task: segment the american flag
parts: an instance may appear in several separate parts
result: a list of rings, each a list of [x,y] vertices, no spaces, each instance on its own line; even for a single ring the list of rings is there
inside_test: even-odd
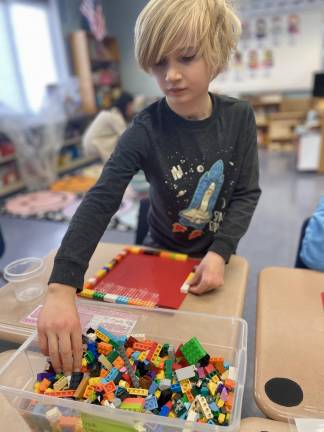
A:
[[[83,16],[87,19],[89,27],[91,32],[98,41],[102,41],[104,37],[107,35],[105,19],[103,12],[102,4],[97,0],[82,0],[80,7],[80,11]]]

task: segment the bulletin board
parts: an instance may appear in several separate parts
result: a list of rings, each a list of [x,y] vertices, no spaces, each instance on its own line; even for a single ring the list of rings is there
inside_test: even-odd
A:
[[[312,11],[295,11],[273,14],[268,16],[263,14],[241,17],[242,23],[242,35],[237,52],[233,55],[229,67],[211,83],[210,90],[218,93],[231,94],[252,93],[274,91],[309,91],[313,84],[313,72],[320,70],[322,65],[324,31],[324,13],[323,8],[313,8]]]

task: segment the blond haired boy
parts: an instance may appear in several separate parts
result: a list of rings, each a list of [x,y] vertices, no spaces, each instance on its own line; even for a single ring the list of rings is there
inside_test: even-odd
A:
[[[248,227],[260,194],[258,179],[258,161],[254,115],[247,103],[232,98],[208,94],[209,83],[226,65],[240,36],[240,22],[225,0],[150,0],[138,17],[135,29],[135,52],[140,66],[155,77],[165,97],[142,111],[121,137],[99,180],[86,196],[72,220],[56,256],[47,296],[39,321],[38,329],[41,348],[45,354],[49,354],[56,370],[72,371],[80,367],[82,354],[81,329],[75,303],[75,289],[80,290],[89,261],[112,216],[117,210],[129,181],[138,170],[143,169],[150,184],[150,211],[149,218],[150,232],[145,244],[203,257],[191,285],[191,293],[200,294],[219,287],[223,284],[225,264],[236,249],[238,243]]]

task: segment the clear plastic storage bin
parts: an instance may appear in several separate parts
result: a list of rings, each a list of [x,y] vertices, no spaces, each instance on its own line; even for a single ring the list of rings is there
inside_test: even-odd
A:
[[[107,407],[92,405],[88,403],[62,399],[38,394],[33,393],[33,386],[36,379],[36,375],[44,369],[45,357],[40,353],[36,334],[32,335],[15,353],[0,371],[0,391],[5,395],[9,402],[25,419],[33,431],[61,431],[96,432],[107,431],[111,432],[134,431],[162,432],[199,431],[235,432],[239,429],[246,368],[247,324],[244,320],[237,318],[225,317],[162,309],[147,309],[116,305],[108,305],[104,304],[97,307],[102,308],[102,315],[109,316],[110,311],[120,311],[131,314],[133,319],[135,314],[136,324],[131,333],[136,335],[144,334],[147,339],[155,340],[162,343],[171,343],[176,347],[194,336],[198,339],[209,355],[221,357],[237,369],[236,383],[231,421],[228,426],[217,426],[143,413],[138,413]],[[57,406],[62,416],[61,428],[49,422],[45,413]]]

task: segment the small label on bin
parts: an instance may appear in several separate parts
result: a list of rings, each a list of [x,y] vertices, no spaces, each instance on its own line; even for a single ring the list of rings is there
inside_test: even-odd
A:
[[[110,432],[138,432],[133,428],[131,426],[104,418],[95,416],[85,413],[81,413],[81,417],[84,430],[84,432],[105,432],[109,431]]]

